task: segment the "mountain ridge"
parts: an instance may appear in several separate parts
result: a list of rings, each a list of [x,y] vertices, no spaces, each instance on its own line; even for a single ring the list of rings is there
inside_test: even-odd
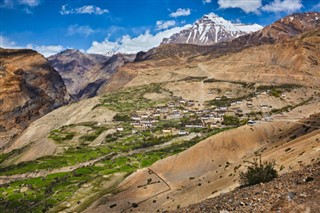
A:
[[[49,62],[59,73],[62,77],[67,87],[67,89],[70,94],[78,99],[86,98],[95,96],[100,87],[105,84],[117,69],[127,63],[133,61],[135,55],[130,55],[122,54],[118,53],[111,56],[107,56],[98,54],[85,54],[78,50],[69,49],[59,53],[48,58]]]
[[[218,43],[213,45],[205,46],[201,46],[189,44],[163,44],[146,52],[141,52],[137,54],[135,63],[129,64],[122,67],[110,80],[109,84],[104,87],[106,91],[111,91],[126,86],[139,85],[139,82],[156,82],[166,79],[176,80],[189,74],[196,76],[209,74],[216,78],[226,80],[254,81],[253,78],[258,77],[259,73],[253,72],[249,75],[248,70],[258,69],[261,70],[261,74],[275,68],[271,66],[279,66],[276,72],[279,74],[284,73],[288,73],[284,67],[286,66],[292,70],[292,77],[284,78],[273,78],[278,74],[268,78],[262,78],[260,74],[259,80],[272,82],[276,80],[289,82],[296,76],[294,73],[301,75],[294,66],[289,65],[289,62],[297,63],[298,66],[304,66],[302,58],[306,58],[305,62],[310,65],[313,63],[317,63],[317,34],[320,27],[320,13],[309,12],[311,13],[294,14],[287,16],[269,25],[257,32],[241,36],[231,41]],[[260,61],[264,58],[267,63],[263,66],[256,67],[252,67],[246,58],[252,58],[252,63],[256,60]],[[241,77],[235,70],[238,70],[242,72],[247,73],[249,77]],[[307,64],[304,75],[310,80],[307,68]],[[305,32],[306,39],[299,38],[299,35]],[[281,57],[280,64],[276,65],[277,57]],[[192,73],[184,72],[178,70],[194,70]],[[296,49],[300,46],[301,53],[291,49]],[[284,56],[290,54],[295,56],[290,58]],[[159,78],[149,78],[148,76],[157,76]],[[309,39],[311,40],[310,47],[307,44]],[[234,70],[234,72],[227,72],[223,70]],[[303,28],[300,23],[307,23]],[[296,20],[292,25],[291,19]],[[314,76],[319,75],[315,70]],[[315,58],[313,62],[308,58]],[[225,60],[232,60],[229,64]],[[232,64],[238,64],[232,68]],[[298,78],[294,81],[299,83]],[[269,51],[262,49],[266,47]],[[312,64],[312,69],[316,68]],[[303,51],[307,52],[304,56]],[[173,67],[168,71],[169,67]],[[229,76],[233,73],[233,77]],[[312,84],[316,83],[312,80]],[[298,64],[298,57],[300,61]],[[241,67],[247,67],[246,69]]]
[[[208,13],[210,14],[205,15],[200,19],[195,22],[192,27],[191,27],[173,35],[169,38],[163,40],[162,44],[186,44],[207,45],[211,45],[219,42],[228,41],[243,35],[257,31],[263,28],[257,24],[248,25],[239,23],[235,24],[228,21],[221,17],[220,17],[213,13]]]

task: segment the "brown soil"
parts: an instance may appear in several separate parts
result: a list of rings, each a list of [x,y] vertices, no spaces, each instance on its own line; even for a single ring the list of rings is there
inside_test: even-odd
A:
[[[172,212],[219,212],[223,211],[234,212],[281,212],[285,213],[298,212],[318,212],[320,208],[320,162],[301,170],[282,175],[271,182],[244,188],[239,188],[231,192],[209,199],[197,204],[191,205],[182,209],[174,211]]]

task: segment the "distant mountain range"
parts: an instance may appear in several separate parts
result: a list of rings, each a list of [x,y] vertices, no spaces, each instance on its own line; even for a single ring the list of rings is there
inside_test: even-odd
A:
[[[106,83],[111,76],[117,69],[125,64],[134,60],[135,56],[136,55],[116,54],[108,56],[96,54],[86,54],[74,49],[68,49],[64,51],[52,56],[48,58],[50,65],[56,69],[62,77],[64,81],[68,91],[71,95],[79,99],[84,98],[91,97],[95,96],[98,89],[105,83]]]
[[[138,61],[146,57],[144,54],[132,55],[124,54],[113,52],[108,52],[104,55],[94,54],[86,54],[74,49],[68,49],[48,58],[50,65],[56,69],[62,77],[69,93],[74,97],[78,99],[86,98],[95,96],[101,87],[102,89],[116,70],[129,62]],[[252,25],[234,24],[212,13],[204,16],[200,19],[190,28],[182,31],[163,41],[163,44],[178,44],[182,43],[185,44],[208,45],[214,44],[219,42],[228,41],[238,37],[261,29],[262,27],[256,24]],[[177,49],[177,51],[184,55],[190,55],[189,51],[193,52],[195,48],[199,54],[205,50],[199,46],[197,47]],[[171,55],[171,51],[169,47],[169,52],[163,54]]]
[[[218,16],[212,13],[205,15],[200,19],[195,22],[192,27],[191,27],[173,35],[169,38],[164,39],[162,43],[165,44],[186,44],[207,45],[211,45],[219,42],[228,41],[243,35],[257,31],[263,28],[263,27],[257,24],[249,25],[241,24],[237,23],[233,23],[224,19],[224,18]]]
[[[164,82],[164,75],[160,76],[159,75],[162,66],[164,72],[172,72],[166,77],[179,76],[172,74],[173,70],[178,69],[174,67],[192,66],[191,64],[207,63],[222,56],[232,54],[237,55],[238,58],[233,60],[239,64],[230,66],[230,70],[234,71],[248,65],[247,58],[252,57],[259,52],[260,56],[265,56],[264,61],[270,61],[269,64],[276,63],[278,57],[285,61],[278,64],[284,63],[279,69],[288,69],[289,65],[286,64],[290,61],[293,72],[299,66],[303,66],[307,67],[312,63],[316,64],[318,60],[313,58],[317,57],[314,50],[307,54],[302,52],[294,52],[284,44],[282,49],[278,46],[274,46],[275,50],[270,50],[270,55],[266,55],[266,48],[265,44],[279,44],[286,43],[294,37],[305,32],[319,29],[320,25],[320,13],[308,12],[309,13],[293,14],[285,17],[269,25],[258,31],[238,37],[230,41],[221,42],[207,46],[202,46],[191,44],[163,44],[146,52],[142,52],[138,53],[135,61],[140,63],[133,63],[128,66],[122,67],[118,72],[114,74],[111,80],[108,84],[109,88],[105,91],[115,90],[129,83],[131,85],[133,81],[141,81],[137,79],[143,79],[144,83],[148,81],[144,78],[152,75],[151,70],[157,71],[153,74],[158,76]],[[251,78],[259,74],[253,67],[244,70],[249,76],[236,74],[230,75],[226,75],[223,71],[228,66],[224,65],[223,68],[218,67],[219,63],[213,63],[210,68],[210,71],[214,65],[218,68],[211,74],[219,74],[219,78],[223,78],[244,81],[249,81],[248,76]],[[305,58],[308,65],[301,63],[301,61],[290,59],[286,52],[299,55],[291,57]],[[151,77],[148,83],[160,81],[156,77]],[[290,78],[283,78],[281,81],[288,83],[293,80]],[[313,72],[314,66],[310,68],[306,68],[305,72]],[[254,47],[257,47],[255,51],[241,52]],[[263,78],[260,75],[261,81],[270,81],[273,79]],[[274,56],[276,50],[279,51],[279,56]],[[318,75],[318,72],[315,72],[311,75]],[[200,72],[198,69],[193,72]],[[315,62],[310,62],[311,58]],[[122,80],[127,78],[127,81]],[[261,70],[262,73],[266,71]],[[311,77],[310,81],[313,81]],[[280,78],[275,79],[280,80]]]

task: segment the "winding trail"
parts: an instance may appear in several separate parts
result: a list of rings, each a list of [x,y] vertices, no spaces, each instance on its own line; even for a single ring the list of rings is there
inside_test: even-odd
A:
[[[165,180],[161,177],[155,172],[152,169],[148,168],[148,170],[159,178],[167,187],[167,189],[163,191],[161,191],[145,199],[140,201],[137,203],[138,205],[151,199],[159,195],[167,192],[172,190],[170,186],[167,182],[166,180]],[[123,213],[129,210],[131,210],[135,207],[131,207],[127,208],[121,211],[121,213]]]

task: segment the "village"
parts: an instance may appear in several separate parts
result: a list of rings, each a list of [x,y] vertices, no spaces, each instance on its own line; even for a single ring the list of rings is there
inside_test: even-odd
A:
[[[130,124],[133,128],[132,132],[133,134],[140,131],[152,130],[157,128],[159,123],[172,120],[178,122],[178,127],[170,127],[161,129],[163,134],[182,135],[187,135],[194,131],[198,132],[202,129],[216,129],[239,126],[241,124],[245,124],[254,125],[258,119],[263,119],[266,121],[271,121],[271,117],[268,116],[272,110],[272,106],[265,103],[258,104],[253,102],[253,97],[260,96],[269,96],[270,90],[262,92],[256,92],[249,97],[243,99],[239,98],[235,101],[228,93],[224,96],[215,98],[214,102],[215,104],[202,107],[198,101],[192,100],[186,100],[179,96],[173,96],[171,101],[161,106],[138,110],[131,114],[130,119]],[[118,127],[117,131],[123,131],[123,127]],[[281,94],[281,98],[285,98],[285,93]]]

